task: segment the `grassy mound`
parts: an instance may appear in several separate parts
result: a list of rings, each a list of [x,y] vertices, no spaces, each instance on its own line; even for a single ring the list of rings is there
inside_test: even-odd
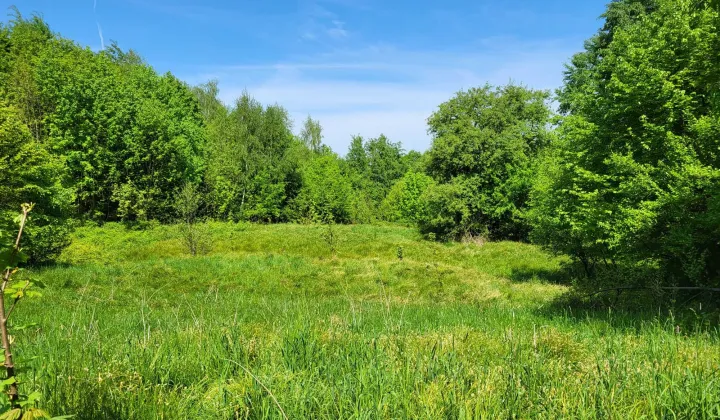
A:
[[[205,256],[189,257],[174,225],[136,231],[117,225],[80,229],[58,265],[28,274],[48,284],[43,297],[20,305],[17,322],[37,325],[17,335],[17,365],[32,367],[24,373],[24,387],[42,391],[50,412],[73,414],[82,419],[151,418],[379,418],[616,417],[720,417],[720,332],[715,324],[696,310],[697,321],[687,330],[667,315],[617,314],[607,310],[578,313],[555,304],[567,288],[559,284],[561,261],[526,243],[438,244],[421,240],[412,229],[390,226],[333,226],[334,243],[327,242],[327,226],[212,223],[206,227],[213,247]]]

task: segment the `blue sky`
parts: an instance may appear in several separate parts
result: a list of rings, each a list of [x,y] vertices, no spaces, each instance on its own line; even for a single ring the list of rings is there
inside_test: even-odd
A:
[[[249,1],[211,0],[0,0],[4,10],[14,3],[25,16],[38,11],[57,33],[97,50],[114,40],[124,49],[134,49],[160,72],[170,71],[192,85],[217,78],[223,100],[230,103],[245,89],[263,103],[279,103],[287,108],[296,122],[296,130],[307,114],[321,121],[325,135],[324,142],[343,155],[353,134],[374,137],[384,132],[392,141],[401,141],[406,149],[425,150],[430,144],[425,121],[437,106],[458,91],[485,83],[503,84],[512,80],[535,88],[554,89],[561,84],[563,65],[572,54],[582,49],[583,41],[596,31],[607,0],[444,0],[264,0]]]

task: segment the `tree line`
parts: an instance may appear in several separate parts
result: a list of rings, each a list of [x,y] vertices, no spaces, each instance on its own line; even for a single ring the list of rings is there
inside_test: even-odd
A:
[[[261,104],[246,91],[230,105],[221,102],[216,81],[190,87],[169,73],[159,75],[132,50],[125,52],[115,45],[95,53],[53,33],[41,18],[17,16],[0,30],[0,209],[7,217],[24,201],[37,203],[26,236],[34,261],[50,261],[66,244],[71,225],[79,220],[141,222],[151,220],[170,222],[178,218],[175,196],[189,183],[199,195],[198,210],[202,217],[230,221],[367,223],[386,221],[414,225],[428,238],[445,241],[480,237],[498,240],[532,241],[571,258],[580,268],[587,284],[718,286],[720,282],[720,24],[717,2],[705,0],[615,0],[607,6],[602,27],[567,64],[562,87],[553,93],[517,85],[477,87],[462,91],[438,107],[426,122],[433,142],[425,153],[409,151],[382,135],[368,139],[354,136],[344,157],[324,145],[321,123],[308,116],[297,131],[283,106]]]

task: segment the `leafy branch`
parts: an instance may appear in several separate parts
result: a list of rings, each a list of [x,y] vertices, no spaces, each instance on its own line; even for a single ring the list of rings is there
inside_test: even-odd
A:
[[[11,281],[12,277],[19,269],[14,267],[21,252],[20,243],[27,220],[28,214],[32,209],[33,204],[22,204],[22,212],[18,219],[19,225],[18,234],[9,256],[0,287],[0,333],[4,350],[4,363],[7,374],[8,389],[7,393],[10,401],[11,408],[18,408],[18,398],[19,398],[17,381],[15,379],[15,369],[7,325],[8,320],[10,315],[14,309],[17,302],[22,296],[22,294],[16,294],[15,299],[9,311],[6,313],[5,293]]]
[[[22,212],[15,221],[19,226],[16,238],[11,248],[7,252],[0,254],[0,263],[4,266],[2,280],[0,287],[0,334],[4,351],[4,364],[7,376],[4,380],[0,381],[0,386],[5,387],[9,402],[9,410],[0,415],[0,420],[30,420],[44,418],[50,419],[50,415],[43,410],[35,407],[36,403],[42,396],[38,391],[26,396],[20,395],[11,346],[11,339],[8,328],[8,322],[19,301],[26,297],[40,295],[38,293],[27,290],[33,286],[33,282],[26,280],[22,283],[13,283],[13,276],[20,270],[16,265],[25,260],[20,244],[28,218],[28,214],[33,210],[33,203],[21,205]],[[13,300],[7,309],[6,295]],[[62,416],[53,418],[57,420],[70,418],[72,416]]]

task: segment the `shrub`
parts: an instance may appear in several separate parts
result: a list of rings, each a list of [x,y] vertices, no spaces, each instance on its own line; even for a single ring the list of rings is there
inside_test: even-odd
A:
[[[391,221],[409,223],[415,224],[424,217],[427,211],[427,206],[425,201],[423,201],[422,196],[427,189],[434,185],[433,179],[423,173],[415,172],[408,172],[405,176],[398,181],[391,189],[388,195],[383,202],[381,207],[383,216],[386,220]]]

